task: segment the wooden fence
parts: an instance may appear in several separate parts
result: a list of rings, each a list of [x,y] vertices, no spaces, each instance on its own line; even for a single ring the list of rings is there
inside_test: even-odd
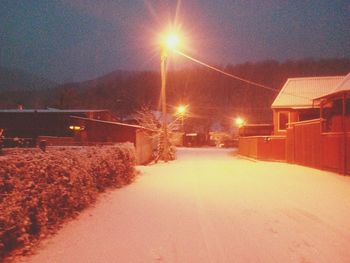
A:
[[[292,123],[287,130],[286,137],[278,136],[248,136],[239,138],[239,154],[258,159],[267,160],[284,160],[288,162],[320,169],[330,170],[344,174],[350,174],[350,132],[322,132],[322,125],[323,120],[319,119],[314,120]]]
[[[294,123],[287,129],[286,150],[286,161],[290,163],[294,163],[307,166],[318,168],[322,168],[321,163],[321,128],[320,119],[314,120]]]
[[[350,172],[349,168],[350,160],[350,133],[340,132],[322,132],[322,119],[316,119],[309,121],[292,123],[287,130],[286,149],[286,161],[290,163],[294,163],[321,169],[332,170],[340,173],[349,174]]]
[[[239,137],[239,153],[242,155],[262,160],[272,160],[285,161],[285,148],[286,142],[285,144],[286,136],[250,136],[246,137]]]

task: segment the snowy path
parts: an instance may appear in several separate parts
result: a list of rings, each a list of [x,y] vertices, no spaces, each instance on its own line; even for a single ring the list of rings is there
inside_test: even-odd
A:
[[[232,155],[232,149],[179,149],[179,160],[165,164],[160,164],[139,168],[143,174],[130,186],[110,192],[102,197],[95,207],[83,212],[78,219],[66,225],[57,235],[45,242],[36,255],[17,261],[37,263],[59,262],[177,262],[181,263],[210,262],[274,262],[327,263],[331,262],[346,263],[350,262],[350,178],[299,166],[280,163],[256,162],[239,158]]]

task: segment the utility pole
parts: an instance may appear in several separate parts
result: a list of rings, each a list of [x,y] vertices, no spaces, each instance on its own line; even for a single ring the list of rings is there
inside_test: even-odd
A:
[[[167,114],[166,103],[167,105],[166,98],[166,68],[167,56],[167,52],[166,48],[163,47],[161,53],[161,93],[162,115],[163,119],[162,120],[163,140],[163,157],[165,162],[168,162],[168,139]]]

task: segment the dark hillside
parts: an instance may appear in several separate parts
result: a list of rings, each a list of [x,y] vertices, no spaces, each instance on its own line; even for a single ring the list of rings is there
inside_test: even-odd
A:
[[[239,81],[205,68],[199,67],[168,72],[167,92],[169,109],[171,111],[171,107],[181,103],[189,104],[192,115],[198,117],[208,123],[215,119],[224,123],[231,121],[234,116],[243,115],[252,123],[262,123],[271,121],[270,105],[287,78],[298,77],[345,75],[350,72],[350,59],[306,59],[293,61],[291,60],[281,63],[273,60],[235,65],[228,65],[222,69],[229,73],[263,84],[276,90],[276,92]],[[148,104],[155,108],[158,108],[160,91],[160,77],[158,72],[145,71],[141,72],[117,71],[96,79],[78,83],[67,83],[52,89],[4,92],[1,94],[0,107],[5,108],[15,107],[19,103],[28,108],[56,107],[61,108],[84,108],[95,109],[99,108],[110,109],[123,118],[144,104]]]

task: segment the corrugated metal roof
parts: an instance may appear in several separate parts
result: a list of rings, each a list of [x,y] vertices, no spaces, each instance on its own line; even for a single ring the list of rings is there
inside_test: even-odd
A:
[[[350,91],[350,73],[348,73],[338,86],[330,93],[336,93],[344,91]]]
[[[282,88],[280,92],[272,104],[271,108],[305,108],[312,107],[313,103],[313,99],[319,97],[323,96],[329,93],[337,87],[341,83],[345,76],[330,76],[328,77],[317,77],[295,78],[289,78],[286,82]]]

